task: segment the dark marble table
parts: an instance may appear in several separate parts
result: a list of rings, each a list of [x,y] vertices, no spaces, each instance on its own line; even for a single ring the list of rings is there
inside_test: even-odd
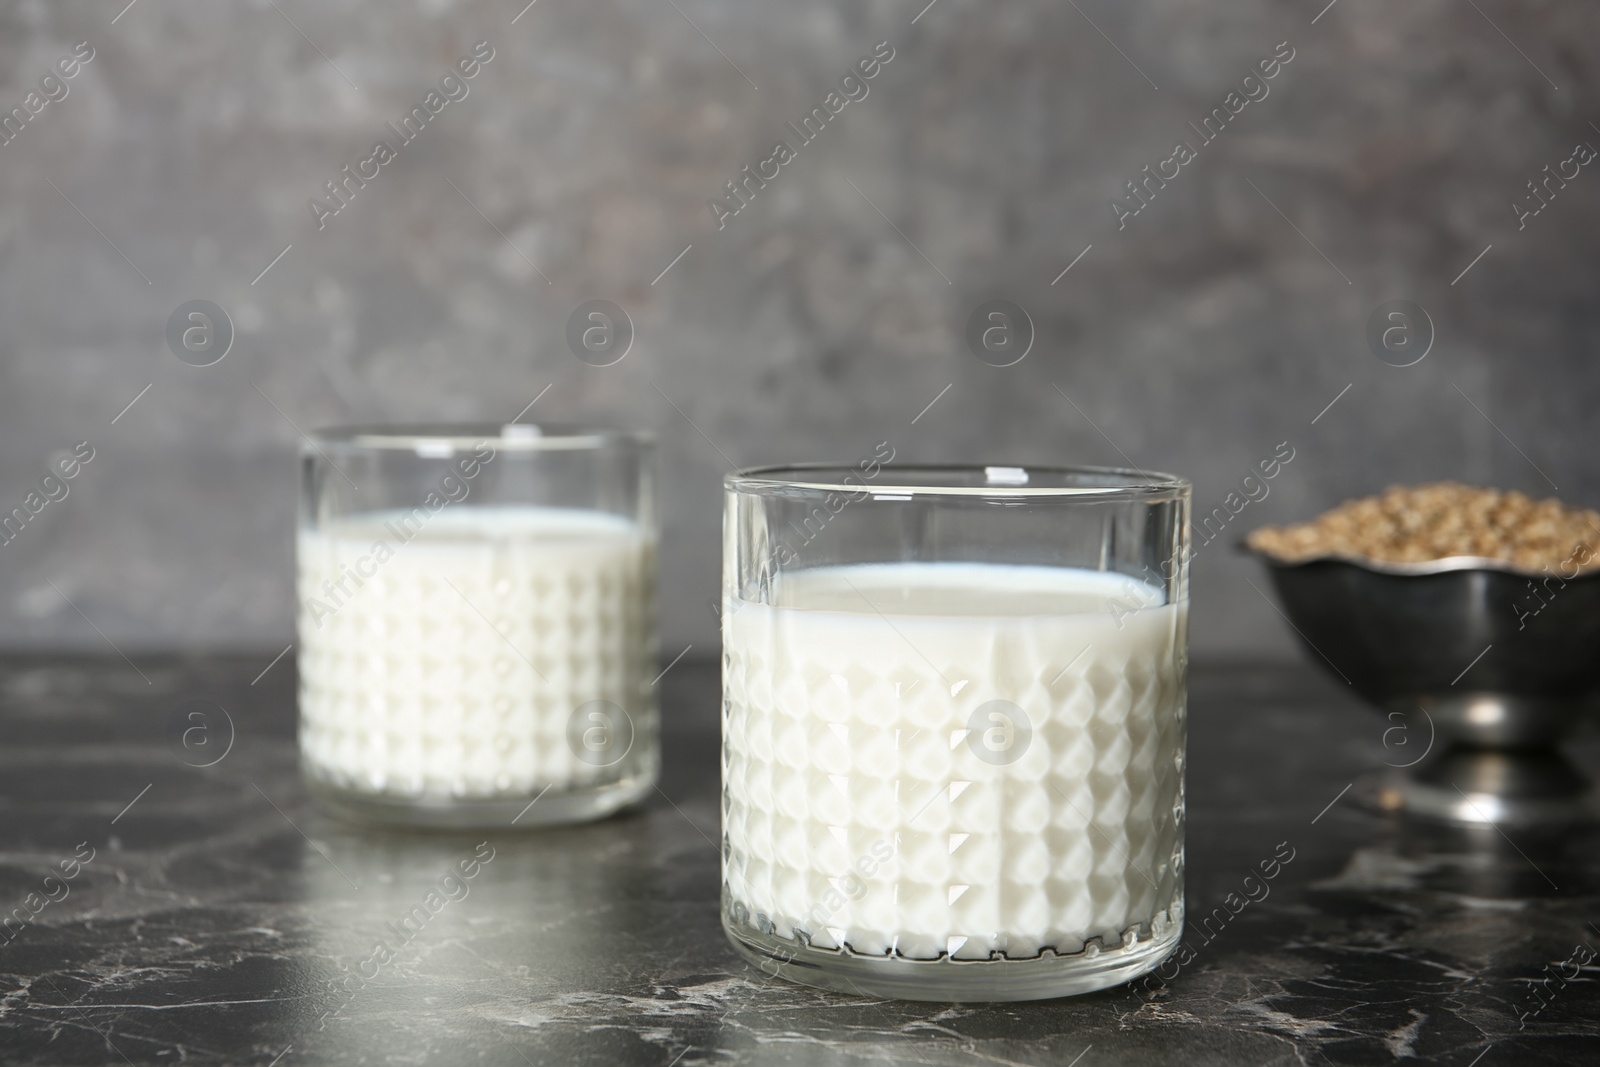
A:
[[[738,960],[718,929],[717,687],[715,664],[680,663],[664,678],[666,770],[661,790],[640,810],[594,826],[550,831],[420,835],[364,830],[318,813],[298,778],[294,749],[292,656],[252,683],[270,658],[96,660],[13,659],[0,666],[0,910],[19,914],[0,937],[0,1060],[7,1064],[334,1064],[385,1063],[618,1065],[781,1064],[1376,1064],[1408,1059],[1466,1066],[1600,1062],[1600,960],[1533,988],[1582,946],[1600,949],[1600,852],[1595,834],[1432,830],[1363,811],[1344,787],[1383,761],[1382,720],[1306,667],[1199,667],[1192,672],[1187,961],[1171,981],[1053,1002],[992,1007],[915,1004],[844,997],[775,981]],[[387,962],[364,964],[375,941],[486,840],[494,858]],[[196,769],[179,760],[171,736],[188,700],[226,708],[236,736],[216,765]],[[1242,903],[1246,877],[1260,862],[1293,850],[1264,898]],[[227,730],[214,713],[210,732],[221,754]],[[1594,749],[1575,751],[1590,770],[1600,766]]]

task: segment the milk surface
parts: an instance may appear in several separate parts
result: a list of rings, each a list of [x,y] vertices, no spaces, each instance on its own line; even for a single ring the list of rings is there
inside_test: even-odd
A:
[[[1160,590],[1118,575],[1062,568],[953,563],[894,563],[795,570],[776,577],[770,606],[732,599],[724,610],[724,882],[733,911],[767,933],[872,955],[1033,958],[1047,949],[1077,953],[1091,937],[1109,949],[1174,921],[1180,912],[1187,604],[1165,604]]]
[[[475,798],[513,796],[614,781],[625,776],[653,751],[657,717],[647,669],[653,660],[654,543],[633,522],[596,512],[549,508],[448,506],[424,518],[380,511],[339,520],[298,536],[300,744],[307,771],[341,788],[402,798]],[[609,767],[580,759],[569,728],[575,712],[593,700],[624,709],[633,721],[634,749]]]

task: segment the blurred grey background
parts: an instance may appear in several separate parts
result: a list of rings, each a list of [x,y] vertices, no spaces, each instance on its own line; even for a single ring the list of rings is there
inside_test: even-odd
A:
[[[1295,458],[1195,561],[1193,649],[1201,655],[1278,656],[1293,650],[1259,573],[1230,543],[1251,526],[1300,518],[1390,483],[1453,478],[1600,504],[1594,437],[1600,333],[1600,166],[1583,166],[1536,216],[1528,184],[1600,140],[1593,5],[1532,0],[1215,0],[936,0],[369,0],[11,0],[0,7],[0,114],[17,108],[0,151],[0,513],[23,506],[54,460],[86,440],[95,457],[0,550],[0,644],[11,647],[276,649],[292,640],[292,537],[298,429],[356,420],[509,419],[540,395],[528,418],[608,420],[657,430],[663,491],[663,649],[714,653],[721,475],[730,463],[862,458],[888,440],[900,461],[1133,464],[1189,474],[1206,513],[1285,441]],[[638,332],[628,357],[603,369],[577,360],[564,340],[568,314],[592,298],[621,304]],[[237,329],[229,355],[211,367],[187,366],[167,347],[167,317],[192,298],[220,304]],[[1037,336],[1021,363],[995,368],[967,349],[966,319],[991,298],[1025,307]],[[1366,340],[1369,316],[1391,299],[1422,305],[1436,333],[1426,359],[1408,368],[1381,362]],[[481,40],[494,57],[409,145],[389,131]],[[810,145],[788,131],[884,40],[895,56]],[[798,156],[721,231],[707,203],[783,138]],[[1211,144],[1194,129],[1283,41],[1294,56]],[[398,154],[320,229],[308,202],[385,139]],[[1121,230],[1110,204],[1181,140],[1198,155]],[[39,83],[82,40],[94,53],[69,81]]]

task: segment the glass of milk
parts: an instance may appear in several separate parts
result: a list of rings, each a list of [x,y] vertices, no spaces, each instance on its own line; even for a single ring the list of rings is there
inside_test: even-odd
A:
[[[1110,987],[1153,970],[1177,946],[1182,929],[1189,481],[1172,475],[1109,469],[887,467],[881,462],[886,446],[856,465],[755,469],[727,476],[724,519],[723,924],[737,950],[768,973],[849,992],[941,1001],[1003,1001],[1047,998]]]
[[[342,428],[316,433],[302,447],[302,495],[297,547],[301,758],[308,784],[330,808],[351,818],[419,826],[508,828],[598,818],[639,799],[656,784],[659,765],[657,705],[654,691],[656,543],[650,440],[642,435],[607,429],[512,424]]]

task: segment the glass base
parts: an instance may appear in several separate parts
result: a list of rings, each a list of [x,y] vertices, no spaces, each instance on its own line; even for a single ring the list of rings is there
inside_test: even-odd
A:
[[[898,956],[863,956],[848,950],[819,949],[798,941],[766,934],[731,917],[724,903],[723,927],[739,954],[767,974],[804,984],[862,996],[880,996],[906,1000],[969,1003],[1031,1001],[1081,994],[1117,986],[1155,970],[1178,946],[1183,930],[1182,901],[1174,903],[1171,919],[1125,932],[1123,942],[1106,949],[1094,938],[1078,953],[1059,954],[1048,948],[1037,958],[951,959],[922,960]]]
[[[321,780],[309,767],[303,770],[309,790],[327,810],[340,817],[357,822],[428,829],[518,829],[586,822],[604,818],[642,800],[656,784],[654,771],[604,783],[563,790],[552,787],[541,794],[526,796],[459,798],[421,797],[412,798],[359,792]]]

